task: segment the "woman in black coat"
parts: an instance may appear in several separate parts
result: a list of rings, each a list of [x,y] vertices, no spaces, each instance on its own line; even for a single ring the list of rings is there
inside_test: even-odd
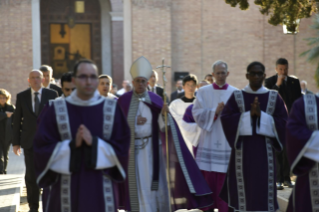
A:
[[[6,174],[7,166],[9,158],[8,155],[10,147],[10,145],[12,141],[12,116],[14,112],[15,108],[14,106],[10,104],[11,98],[11,94],[7,91],[4,89],[0,89],[0,174]]]

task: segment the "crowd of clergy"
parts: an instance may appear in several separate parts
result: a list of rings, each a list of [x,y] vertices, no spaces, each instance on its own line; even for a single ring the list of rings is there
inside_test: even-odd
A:
[[[51,83],[52,67],[45,65],[29,73],[29,88],[17,94],[17,101],[15,107],[9,103],[10,95],[5,89],[0,89],[0,128],[5,136],[1,136],[0,161],[1,174],[6,174],[9,146],[1,144],[11,142],[16,155],[24,154],[26,169],[25,177],[29,207],[31,212],[37,212],[39,208],[39,196],[42,195],[43,212],[79,212],[96,211],[115,212],[119,211],[136,212],[173,212],[177,211],[242,212],[276,212],[279,208],[277,200],[277,191],[288,187],[293,189],[289,201],[287,212],[319,212],[319,142],[318,123],[319,115],[319,97],[301,87],[297,77],[288,76],[289,63],[285,58],[278,59],[274,65],[277,74],[266,79],[265,66],[259,62],[251,62],[243,75],[247,80],[247,86],[241,89],[226,83],[233,67],[228,67],[226,62],[219,60],[213,63],[211,73],[200,81],[193,73],[175,82],[177,90],[168,97],[164,88],[157,84],[159,76],[145,57],[142,56],[132,63],[130,71],[132,82],[123,81],[123,89],[112,93],[112,78],[104,74],[99,76],[98,68],[92,60],[82,59],[76,63],[72,72],[66,73],[61,77],[61,88]]]

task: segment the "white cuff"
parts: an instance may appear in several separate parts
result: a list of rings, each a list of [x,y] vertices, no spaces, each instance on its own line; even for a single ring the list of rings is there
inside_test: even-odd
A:
[[[276,136],[273,124],[273,117],[270,115],[262,111],[261,110],[260,123],[260,127],[258,127],[258,122],[256,128],[256,133],[260,135],[262,135],[268,137],[275,138]]]
[[[61,144],[55,148],[59,148],[58,149],[52,160],[49,168],[54,171],[58,173],[65,174],[71,174],[69,169],[70,161],[70,153],[71,153],[70,149],[69,144],[71,141],[72,140],[65,140],[59,143]]]
[[[250,136],[252,135],[252,131],[251,118],[250,111],[246,111],[248,112],[243,113],[241,117],[240,121],[239,125],[240,123],[239,134],[241,136]]]
[[[124,180],[126,177],[126,175],[124,170],[119,161],[113,148],[110,144],[103,140],[99,138],[98,137],[97,152],[97,161],[96,168],[97,170],[102,169],[110,168],[116,166],[119,170]]]
[[[304,157],[308,158],[317,162],[319,162],[319,133],[316,133],[316,134],[312,139],[307,147],[305,152]]]

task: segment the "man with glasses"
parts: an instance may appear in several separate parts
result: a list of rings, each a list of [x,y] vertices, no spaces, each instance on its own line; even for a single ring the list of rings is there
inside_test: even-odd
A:
[[[273,76],[266,79],[265,82],[265,87],[278,91],[278,92],[283,99],[286,105],[289,113],[292,106],[295,100],[296,100],[302,96],[302,94],[299,79],[294,77],[288,76],[288,68],[289,68],[287,60],[283,58],[279,58],[276,62],[276,70],[277,74]],[[291,189],[293,186],[290,177],[290,166],[287,157],[286,148],[284,147],[283,151],[276,154],[277,170],[277,190],[281,190],[285,188],[282,186],[287,186]]]
[[[64,73],[61,78],[61,85],[63,94],[62,94],[61,98],[65,98],[71,95],[71,93],[75,90],[75,86],[73,82],[72,81],[72,74],[73,76],[72,72],[66,72],[68,73]]]
[[[259,62],[253,62],[247,66],[246,77],[250,83],[242,90],[236,90],[231,96],[225,106],[221,114],[221,121],[226,138],[232,150],[226,178],[220,196],[232,208],[236,211],[269,211],[274,212],[278,210],[276,183],[275,178],[275,151],[282,151],[285,140],[285,128],[287,117],[287,111],[283,101],[277,91],[267,89],[262,85],[265,78],[265,66]]]
[[[198,142],[196,157],[196,161],[202,173],[213,192],[212,196],[214,201],[214,205],[205,209],[207,211],[211,211],[215,208],[219,209],[220,212],[228,212],[228,204],[221,200],[218,196],[223,184],[226,175],[231,149],[228,144],[221,124],[220,115],[228,99],[236,88],[226,83],[226,80],[229,75],[228,66],[226,62],[219,60],[212,65],[212,74],[217,81],[211,85],[200,88],[197,93],[196,99],[192,111],[193,116],[197,124],[201,129],[201,134],[198,140],[193,142]]]
[[[46,211],[51,212],[78,211],[78,212],[95,211],[105,211],[116,212],[118,208],[116,196],[118,192],[114,185],[114,181],[119,182],[124,181],[126,177],[127,164],[129,149],[129,128],[124,115],[122,111],[115,100],[102,97],[97,90],[98,82],[98,72],[97,67],[91,60],[83,59],[75,63],[72,81],[77,89],[71,95],[64,99],[57,99],[46,106],[46,110],[39,119],[38,131],[35,136],[34,143],[35,160],[34,160],[37,177],[37,182],[40,187],[49,188],[44,198]]]
[[[164,131],[165,127],[163,118],[163,114],[168,111],[167,105],[163,103],[163,101],[161,97],[147,90],[148,81],[152,74],[152,67],[149,61],[144,57],[139,57],[132,65],[130,70],[133,80],[133,84],[134,90],[121,96],[118,101],[128,120],[131,131],[131,144],[128,171],[128,181],[126,186],[120,196],[124,197],[125,210],[133,212],[163,212],[174,211],[178,209],[188,209],[201,208],[212,204],[211,193],[193,158],[188,150],[177,126],[174,122],[170,114],[168,114],[169,132],[168,138],[169,148],[170,179],[171,184],[168,186],[165,171],[165,157],[163,151],[166,144]],[[170,202],[169,195],[170,190],[172,197]],[[188,189],[190,185],[192,190]]]
[[[26,170],[25,176],[25,180],[27,191],[27,198],[30,209],[31,212],[37,212],[39,207],[39,197],[40,191],[38,186],[36,182],[36,176],[34,166],[34,145],[33,140],[36,132],[37,126],[37,120],[42,110],[49,100],[54,99],[58,96],[57,92],[52,90],[48,89],[42,87],[43,77],[43,73],[39,70],[32,70],[29,74],[28,82],[30,83],[30,88],[17,94],[16,103],[16,108],[13,119],[13,150],[16,155],[20,156],[21,152],[21,148],[23,148]]]

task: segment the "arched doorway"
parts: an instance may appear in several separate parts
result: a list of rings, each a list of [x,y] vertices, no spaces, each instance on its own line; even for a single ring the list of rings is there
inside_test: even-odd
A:
[[[102,63],[102,36],[101,13],[100,0],[88,0],[84,1],[66,0],[40,0],[40,7],[41,31],[41,56],[42,64],[47,64],[52,66],[54,70],[54,77],[59,78],[64,72],[71,71],[75,61],[81,58],[88,58],[93,60],[98,65],[101,74],[103,72]],[[110,24],[103,24],[103,27],[110,27],[105,31],[111,33]],[[108,57],[111,58],[111,51],[110,49]],[[110,35],[107,35],[110,42]]]

